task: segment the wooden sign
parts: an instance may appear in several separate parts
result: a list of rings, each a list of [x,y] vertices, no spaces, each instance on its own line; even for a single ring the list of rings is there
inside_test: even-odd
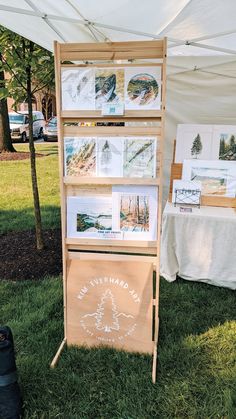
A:
[[[67,345],[85,345],[89,347],[93,346],[104,345],[136,352],[153,353],[152,333],[152,302],[153,286],[152,281],[153,267],[152,263],[142,262],[121,262],[107,261],[103,263],[96,261],[83,261],[74,259],[69,261],[67,280]]]

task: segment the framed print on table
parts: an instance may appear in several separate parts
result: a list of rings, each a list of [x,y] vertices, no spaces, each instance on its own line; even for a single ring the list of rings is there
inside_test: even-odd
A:
[[[236,191],[236,166],[234,162],[214,160],[184,160],[183,167],[182,179],[196,181],[200,181],[202,186],[202,195],[217,195],[231,197],[235,197]]]
[[[213,130],[212,153],[213,158],[222,160],[235,161],[236,159],[236,125],[214,125]]]
[[[184,124],[179,124],[177,128],[176,143],[175,159],[175,163],[183,163],[184,159],[205,160],[210,160],[212,157],[212,138],[213,126],[211,125]]]

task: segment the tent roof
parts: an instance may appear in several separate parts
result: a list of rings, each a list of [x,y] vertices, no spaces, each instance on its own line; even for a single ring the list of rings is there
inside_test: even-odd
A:
[[[236,0],[177,0],[112,0],[47,0],[10,0],[0,0],[0,24],[25,37],[34,41],[49,50],[53,50],[53,41],[66,42],[94,42],[154,39],[164,36],[168,36],[168,55],[221,55],[236,54],[236,25],[235,21],[236,11]]]

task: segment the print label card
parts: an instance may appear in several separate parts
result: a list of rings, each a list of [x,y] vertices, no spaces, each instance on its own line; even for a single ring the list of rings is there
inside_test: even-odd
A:
[[[85,346],[89,347],[104,345],[124,350],[151,354],[153,349],[152,334],[152,283],[153,267],[151,263],[121,261],[117,262],[92,260],[86,261],[73,259],[69,261],[67,284],[67,344],[72,345]]]
[[[160,110],[161,106],[161,67],[153,66],[148,66],[144,67],[130,67],[125,69],[125,109],[142,110],[151,109]]]
[[[205,125],[183,124],[179,124],[177,128],[176,145],[175,159],[175,163],[183,163],[184,159],[205,160],[210,160],[212,157],[212,139],[213,125]]]

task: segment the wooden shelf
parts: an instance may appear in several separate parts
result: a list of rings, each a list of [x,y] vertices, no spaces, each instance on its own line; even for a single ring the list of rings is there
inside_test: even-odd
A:
[[[113,121],[118,120],[116,121],[121,120],[120,116],[115,118],[113,117],[109,118],[107,115],[106,117],[102,116],[101,111],[91,110],[85,111],[87,110],[61,110],[61,117],[65,119],[70,118],[77,118],[81,119],[86,118],[90,118],[94,120],[98,119],[100,122],[104,119],[113,119]],[[146,119],[147,120],[151,118],[160,119],[163,117],[163,111],[161,110],[143,110],[139,111],[135,110],[127,110],[122,117],[123,122],[125,117],[126,118],[136,118],[140,119],[142,117]]]
[[[65,241],[67,245],[92,245],[97,246],[95,245],[104,246],[117,246],[128,247],[132,247],[137,248],[135,247],[153,248],[157,245],[157,241],[152,241],[124,240],[108,239],[104,239],[82,238],[66,238]]]
[[[101,136],[117,137],[132,136],[150,136],[159,137],[161,134],[161,128],[157,126],[153,127],[147,126],[130,127],[124,126],[94,126],[90,127],[78,126],[71,126],[63,125],[63,132],[64,136],[89,136],[87,137],[94,136],[98,137]]]
[[[159,178],[133,178],[111,177],[92,177],[94,178],[88,177],[77,177],[67,176],[63,178],[63,180],[65,185],[140,185],[159,186],[160,182]]]

